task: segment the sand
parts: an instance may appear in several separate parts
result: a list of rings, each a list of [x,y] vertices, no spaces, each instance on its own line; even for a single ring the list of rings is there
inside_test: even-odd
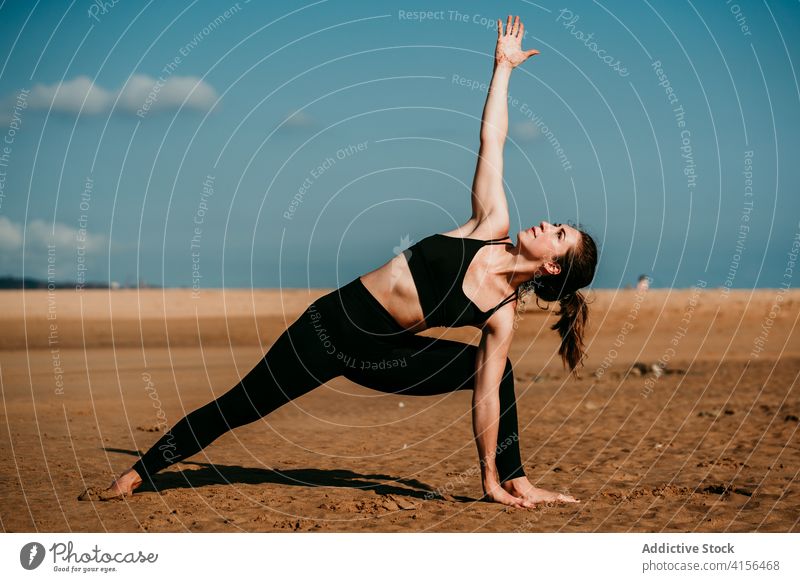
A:
[[[588,338],[589,356],[579,381],[566,376],[557,357],[552,313],[530,309],[521,317],[510,355],[515,367],[523,459],[528,477],[539,486],[573,494],[581,504],[518,511],[482,501],[467,392],[426,398],[380,394],[339,377],[256,423],[226,434],[201,453],[160,473],[155,488],[143,488],[128,500],[80,503],[76,498],[87,485],[105,485],[159,438],[162,429],[235,384],[310,301],[328,290],[203,291],[146,289],[0,292],[0,387],[3,393],[0,438],[0,527],[5,531],[520,531],[647,531],[800,531],[800,457],[798,381],[800,345],[797,329],[800,292],[707,289],[593,292]],[[425,334],[477,343],[477,329],[429,330]],[[659,361],[667,366],[654,372],[648,366]]]

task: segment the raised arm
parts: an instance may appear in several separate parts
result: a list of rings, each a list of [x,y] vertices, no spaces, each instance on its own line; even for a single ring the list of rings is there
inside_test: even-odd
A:
[[[532,507],[532,504],[507,492],[501,485],[496,463],[500,414],[500,403],[499,390],[513,333],[514,309],[500,309],[483,327],[483,332],[476,356],[476,374],[473,395],[473,427],[479,458],[483,491],[487,500],[493,501],[517,507]]]
[[[540,52],[536,50],[523,51],[520,46],[524,33],[524,26],[517,16],[513,23],[509,14],[505,32],[502,23],[498,20],[498,37],[495,53],[494,70],[482,117],[480,136],[480,146],[472,190],[472,220],[477,224],[487,220],[490,224],[490,231],[505,236],[509,225],[508,208],[503,185],[503,149],[508,130],[508,86],[512,70],[531,56]]]

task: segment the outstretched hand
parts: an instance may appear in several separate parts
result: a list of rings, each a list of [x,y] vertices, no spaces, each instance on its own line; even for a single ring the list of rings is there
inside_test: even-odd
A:
[[[520,21],[519,16],[515,17],[512,26],[512,16],[509,15],[504,33],[501,19],[497,19],[498,31],[498,36],[495,54],[495,65],[508,64],[513,68],[518,66],[530,57],[540,53],[535,49],[523,51],[521,47],[522,39],[524,35],[524,24]]]

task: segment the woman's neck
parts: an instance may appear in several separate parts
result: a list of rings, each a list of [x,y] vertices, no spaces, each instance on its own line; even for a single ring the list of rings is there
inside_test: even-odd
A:
[[[516,290],[522,284],[533,278],[536,274],[541,272],[544,262],[543,260],[531,260],[526,258],[521,255],[516,247],[512,248],[505,247],[506,252],[495,264],[492,269],[494,274],[501,276],[506,280],[509,286]]]

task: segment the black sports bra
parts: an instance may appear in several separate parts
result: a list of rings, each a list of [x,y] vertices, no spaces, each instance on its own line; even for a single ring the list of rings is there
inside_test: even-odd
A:
[[[434,234],[423,239],[404,251],[417,291],[425,320],[428,327],[459,327],[467,325],[479,325],[486,321],[496,310],[516,298],[516,292],[511,294],[489,311],[481,311],[462,291],[463,279],[470,264],[478,250],[487,244],[499,244],[514,245],[501,239],[482,240],[478,239],[453,237],[441,234]]]

